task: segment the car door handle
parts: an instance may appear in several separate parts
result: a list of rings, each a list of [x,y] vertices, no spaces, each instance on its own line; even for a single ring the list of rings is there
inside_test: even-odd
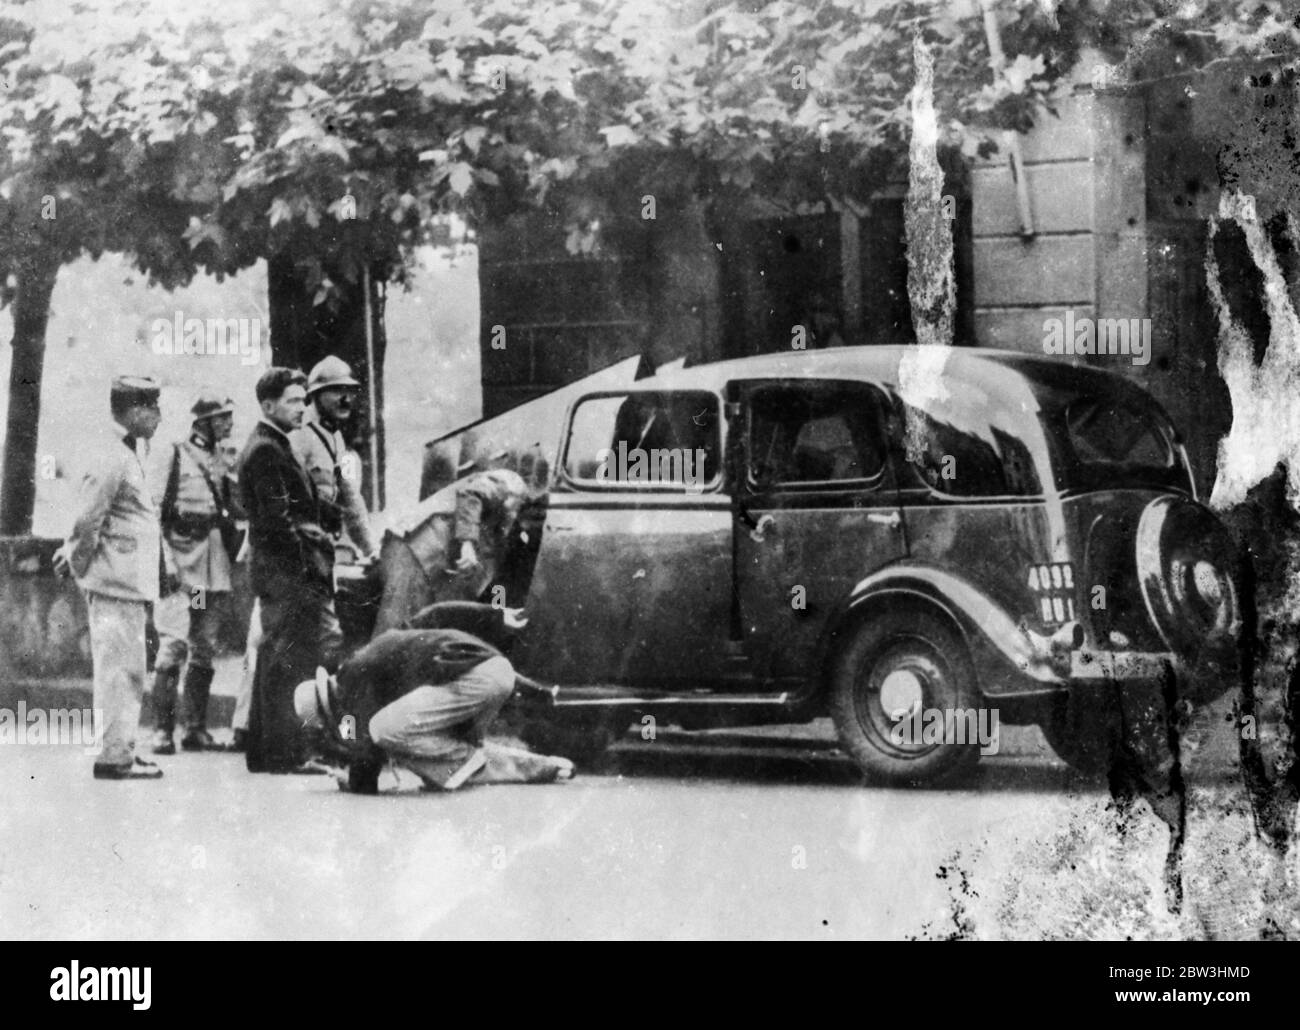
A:
[[[749,535],[756,542],[762,542],[765,538],[766,533],[770,530],[776,530],[776,521],[773,515],[769,514],[763,514],[757,521]]]
[[[880,524],[885,525],[891,528],[896,528],[900,525],[901,517],[897,511],[886,514],[878,513],[868,513],[867,516],[868,521]]]

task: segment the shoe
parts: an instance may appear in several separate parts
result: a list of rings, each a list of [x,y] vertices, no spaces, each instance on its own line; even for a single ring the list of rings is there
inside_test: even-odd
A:
[[[451,775],[442,785],[443,791],[453,791],[459,788],[473,776],[484,768],[487,762],[486,752],[481,748],[477,748],[467,759],[464,764]]]
[[[554,774],[554,782],[565,782],[573,779],[576,774],[574,762],[563,758],[557,765]]]
[[[173,755],[177,752],[172,733],[162,729],[155,730],[151,747],[151,752],[156,755]]]
[[[131,765],[123,767],[96,763],[93,768],[93,774],[96,779],[120,780],[133,779],[157,779],[163,777],[163,771],[154,763],[146,761],[137,757]]]
[[[237,750],[233,745],[216,741],[206,729],[187,731],[182,738],[181,743],[182,750],[192,752],[207,751],[223,752]]]

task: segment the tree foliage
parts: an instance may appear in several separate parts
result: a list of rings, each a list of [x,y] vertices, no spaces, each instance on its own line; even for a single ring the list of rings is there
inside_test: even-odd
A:
[[[773,196],[861,190],[881,164],[906,155],[912,37],[923,34],[935,58],[936,100],[943,142],[968,150],[990,146],[993,132],[1048,117],[1082,48],[1095,46],[1138,77],[1242,53],[1273,52],[1294,60],[1299,29],[1281,1],[1195,0],[1177,5],[1131,0],[1000,0],[995,7],[1008,62],[996,77],[990,69],[981,8],[972,0],[844,0],[699,3],[676,9],[606,0],[560,0],[524,5],[505,0],[351,0],[342,4],[233,4],[185,14],[151,0],[80,0],[67,8],[14,0],[0,5],[0,75],[7,97],[1,116],[0,196],[6,228],[27,226],[64,254],[126,250],[163,285],[183,281],[197,269],[228,274],[270,255],[293,254],[327,300],[331,270],[350,279],[366,261],[389,261],[427,239],[432,219],[453,209],[478,218],[544,198],[558,184],[636,169],[639,184],[664,190],[760,191]],[[35,225],[33,200],[50,192],[62,201],[56,225]]]

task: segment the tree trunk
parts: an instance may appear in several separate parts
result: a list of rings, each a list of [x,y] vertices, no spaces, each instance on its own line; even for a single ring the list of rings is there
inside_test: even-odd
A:
[[[314,304],[314,290],[295,267],[292,258],[280,256],[268,262],[268,286],[273,364],[301,369],[305,374],[325,356],[334,355],[350,364],[355,378],[362,383],[354,425],[344,434],[363,460],[363,492],[368,504],[381,509],[385,505],[384,480],[385,455],[383,370],[387,342],[384,326],[384,267],[378,262],[371,269],[371,315],[374,350],[378,470],[373,465],[368,433],[369,421],[368,370],[363,283],[349,283],[339,275],[331,276],[343,293],[336,307]]]
[[[2,472],[0,476],[0,535],[18,536],[31,534],[36,493],[37,450],[46,329],[50,310],[50,302],[59,267],[57,257],[38,251],[20,261],[17,272],[17,291],[12,306],[14,330]]]

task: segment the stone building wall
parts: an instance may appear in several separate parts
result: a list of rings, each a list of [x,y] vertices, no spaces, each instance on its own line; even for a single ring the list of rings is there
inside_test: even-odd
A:
[[[1043,354],[1044,322],[1072,310],[1075,318],[1139,318],[1147,316],[1146,279],[1144,100],[1117,93],[1083,90],[1061,105],[1058,117],[1048,116],[1020,139],[1025,200],[1007,149],[976,162],[971,174],[976,344]],[[1023,224],[1022,208],[1027,208],[1029,226]]]

